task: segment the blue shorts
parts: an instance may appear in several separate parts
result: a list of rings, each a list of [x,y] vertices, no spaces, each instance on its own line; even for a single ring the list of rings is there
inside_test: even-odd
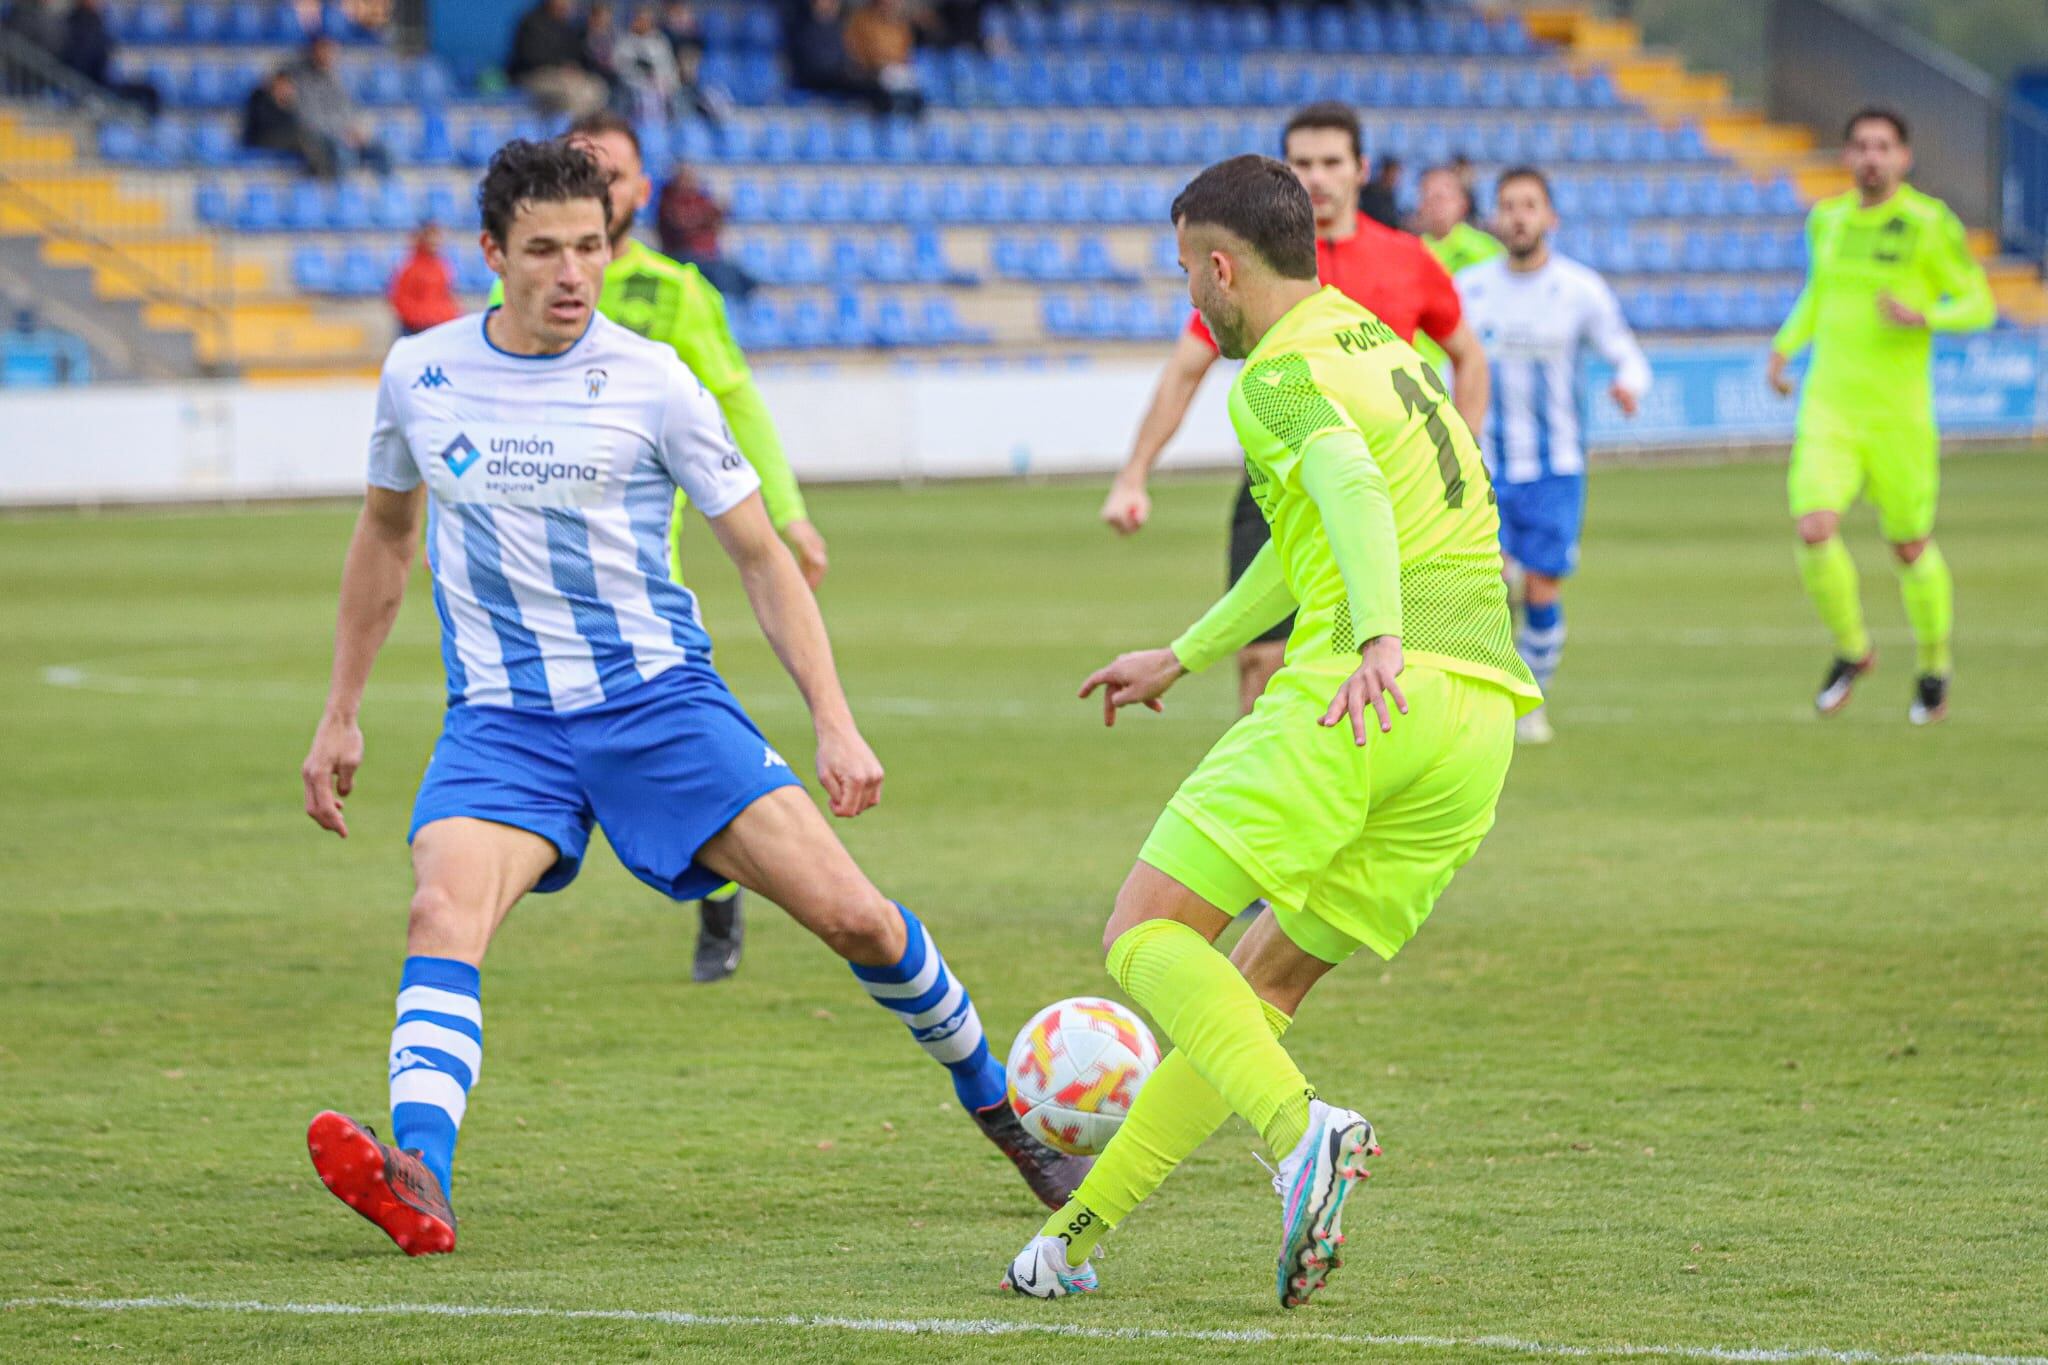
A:
[[[671,668],[615,699],[580,711],[557,713],[460,704],[450,707],[416,799],[409,839],[431,821],[467,816],[524,829],[552,842],[559,856],[534,889],[549,893],[569,885],[580,869],[593,822],[601,827],[622,863],[639,879],[677,900],[699,899],[728,880],[695,861],[698,850],[755,800],[781,787],[802,784],[770,746],[714,671],[686,664]]]
[[[1548,475],[1529,482],[1513,483],[1502,480],[1496,482],[1503,554],[1529,571],[1556,578],[1568,577],[1577,567],[1585,500],[1585,476],[1581,475]]]

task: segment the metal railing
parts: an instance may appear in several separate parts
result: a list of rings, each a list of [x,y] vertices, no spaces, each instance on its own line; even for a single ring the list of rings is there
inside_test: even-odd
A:
[[[64,172],[34,179],[0,171],[0,266],[29,290],[39,310],[85,338],[113,372],[165,379],[209,372],[230,348],[229,308],[235,293],[235,260],[224,239],[177,231],[144,218],[153,201],[129,203],[102,197],[107,180]],[[57,200],[73,195],[95,196],[91,227]],[[144,314],[165,327],[140,326]]]
[[[147,121],[143,107],[90,80],[65,65],[51,53],[12,32],[0,31],[0,99],[15,100],[41,99],[87,113],[96,120]]]

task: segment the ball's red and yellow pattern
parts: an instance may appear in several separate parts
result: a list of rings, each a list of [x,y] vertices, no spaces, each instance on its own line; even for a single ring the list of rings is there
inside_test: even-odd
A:
[[[1107,1144],[1160,1059],[1157,1044],[1143,1022],[1128,1008],[1103,998],[1086,997],[1063,1000],[1047,1007],[1027,1023],[1014,1042],[1008,1057],[1009,1101],[1029,1132],[1057,1149],[1077,1156],[1097,1153]]]

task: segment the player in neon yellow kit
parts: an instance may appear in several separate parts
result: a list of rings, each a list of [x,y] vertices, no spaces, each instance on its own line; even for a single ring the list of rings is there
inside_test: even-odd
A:
[[[652,193],[632,123],[614,114],[597,113],[578,120],[567,135],[597,160],[609,175],[612,252],[597,305],[600,314],[646,337],[669,344],[718,402],[737,446],[761,479],[763,501],[771,521],[793,553],[807,583],[816,590],[828,570],[827,545],[809,519],[801,493],[765,403],[727,323],[723,298],[694,266],[679,263],[649,248],[631,235],[633,221]],[[743,918],[739,888],[728,884],[701,902],[699,932],[693,962],[693,979],[703,983],[722,979],[737,970],[743,945]],[[679,490],[670,547],[670,576],[680,583],[684,496]],[[489,303],[502,303],[502,284],[494,284]]]
[[[1427,169],[1421,177],[1416,223],[1421,240],[1454,281],[1461,270],[1506,253],[1500,240],[1469,222],[1473,204],[1471,193],[1455,166],[1439,165]],[[1442,367],[1448,362],[1444,351],[1431,339],[1419,333],[1415,339],[1416,350],[1433,366]]]
[[[1228,593],[1171,646],[1124,655],[1086,680],[1083,697],[1102,689],[1106,724],[1120,706],[1159,703],[1178,677],[1222,659],[1294,610],[1284,664],[1255,704],[1180,786],[1144,846],[1103,933],[1112,977],[1175,1041],[1077,1194],[1012,1261],[1005,1283],[1019,1292],[1046,1298],[1095,1289],[1092,1248],[1233,1112],[1245,1116],[1277,1159],[1283,1230],[1276,1285],[1283,1307],[1304,1303],[1335,1265],[1343,1204],[1374,1145],[1370,1122],[1320,1100],[1277,1039],[1310,987],[1360,947],[1390,958],[1414,933],[1490,827],[1514,747],[1515,717],[1542,699],[1512,640],[1492,490],[1477,447],[1435,372],[1390,327],[1334,289],[1317,287],[1313,213],[1307,194],[1283,163],[1251,155],[1210,166],[1175,201],[1174,215],[1191,296],[1225,356],[1246,359],[1230,393],[1230,414],[1271,539]],[[1227,959],[1211,945],[1241,907],[1262,895],[1270,903]]]
[[[1932,333],[1979,331],[1995,322],[1995,303],[1983,271],[1970,253],[1963,226],[1948,206],[1904,183],[1912,162],[1907,125],[1892,111],[1867,108],[1852,117],[1845,131],[1845,160],[1855,180],[1854,190],[1816,204],[1808,220],[1809,278],[1771,348],[1768,379],[1781,395],[1792,393],[1786,363],[1809,344],[1814,352],[1802,389],[1788,482],[1791,513],[1797,520],[1802,581],[1834,639],[1836,657],[1814,702],[1821,715],[1834,714],[1849,702],[1855,681],[1872,669],[1876,658],[1863,618],[1855,566],[1839,535],[1840,517],[1861,493],[1877,508],[1882,534],[1893,548],[1905,610],[1917,641],[1917,679],[1908,719],[1920,726],[1945,716],[1952,668],[1953,585],[1947,563],[1933,537],[1940,471],[1930,361]]]

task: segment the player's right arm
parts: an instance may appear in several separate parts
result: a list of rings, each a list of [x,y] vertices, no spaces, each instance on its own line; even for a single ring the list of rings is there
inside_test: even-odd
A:
[[[1149,520],[1150,500],[1147,485],[1150,472],[1181,425],[1205,374],[1218,357],[1206,331],[1190,329],[1181,333],[1160,376],[1126,462],[1114,480],[1100,514],[1102,520],[1123,535],[1133,533]]]
[[[1813,341],[1817,304],[1814,293],[1816,222],[1821,209],[1817,206],[1809,215],[1805,231],[1808,249],[1809,272],[1784,323],[1773,338],[1767,368],[1767,383],[1782,396],[1789,396],[1795,387],[1786,371],[1789,361]]]
[[[374,662],[400,609],[419,541],[427,492],[406,445],[387,377],[380,386],[376,424],[372,435],[369,484],[346,555],[340,589],[329,692],[302,772],[306,814],[322,827],[347,838],[343,807],[363,758],[364,744],[358,720],[361,699]]]

